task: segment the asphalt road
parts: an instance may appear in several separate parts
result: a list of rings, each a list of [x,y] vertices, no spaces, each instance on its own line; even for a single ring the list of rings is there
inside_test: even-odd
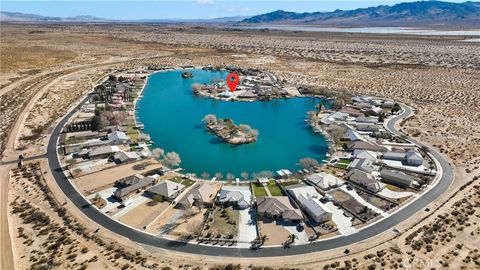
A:
[[[393,227],[421,210],[447,190],[453,180],[453,174],[450,166],[446,160],[438,153],[432,150],[429,151],[439,162],[443,170],[443,174],[437,185],[412,203],[397,212],[373,225],[363,229],[357,233],[348,236],[344,236],[329,240],[291,247],[286,249],[280,247],[262,248],[256,251],[244,248],[239,248],[219,247],[200,245],[168,240],[150,235],[126,226],[104,215],[80,195],[65,176],[60,168],[56,147],[58,138],[63,127],[67,121],[84,101],[83,101],[57,124],[49,140],[47,156],[49,161],[49,165],[53,175],[57,183],[66,196],[77,207],[87,216],[102,227],[136,242],[160,248],[174,251],[215,256],[250,257],[266,257],[302,254],[321,251],[342,247],[374,237],[383,232],[392,229]],[[395,122],[409,116],[412,112],[411,108],[405,106],[402,114],[392,119],[387,126],[393,133],[399,135],[402,134],[394,129]],[[411,140],[420,145],[422,144]]]

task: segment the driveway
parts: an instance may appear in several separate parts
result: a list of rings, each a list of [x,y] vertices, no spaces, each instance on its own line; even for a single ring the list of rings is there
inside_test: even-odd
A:
[[[249,210],[251,209],[245,209],[243,210],[239,210],[239,221],[238,226],[239,224],[238,237],[238,246],[247,248],[251,246],[251,241],[253,241],[257,236],[256,220],[254,210],[250,215]]]
[[[350,189],[350,190],[344,185],[345,186],[341,186],[340,189],[346,192],[350,195],[356,200],[363,205],[368,207],[369,208],[373,211],[385,217],[389,216],[390,214],[384,211],[368,202],[359,195],[358,194],[355,190],[356,189]]]
[[[339,232],[341,234],[345,236],[353,234],[358,232],[358,230],[352,226],[351,219],[351,217],[347,217],[344,215],[344,211],[340,208],[336,206],[331,202],[328,202],[324,204],[332,213],[332,220],[336,225]]]
[[[150,199],[144,196],[138,196],[136,197],[128,200],[132,201],[127,206],[123,208],[112,216],[112,218],[117,219],[119,218],[133,209]]]

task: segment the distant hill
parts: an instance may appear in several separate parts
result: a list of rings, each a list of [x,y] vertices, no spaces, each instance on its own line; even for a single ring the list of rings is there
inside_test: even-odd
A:
[[[151,19],[129,20],[113,20],[84,15],[72,17],[57,17],[43,16],[35,14],[29,14],[17,12],[8,12],[0,11],[0,21],[21,22],[123,22],[166,23],[199,23],[222,24],[236,23],[245,19],[250,18],[246,16],[224,17],[208,19]]]
[[[29,14],[17,12],[10,12],[0,11],[0,19],[1,21],[32,22],[37,22],[60,21],[71,21],[82,22],[107,21],[104,19],[86,15],[77,16],[73,17],[56,17],[44,16],[33,14]]]
[[[381,5],[376,7],[362,8],[351,10],[336,10],[332,12],[327,12],[299,13],[280,10],[252,17],[239,22],[243,24],[281,24],[304,25],[335,26],[341,27],[392,26],[465,26],[480,27],[480,2],[472,2],[456,3],[437,1],[419,1],[417,2],[402,3],[391,6]]]

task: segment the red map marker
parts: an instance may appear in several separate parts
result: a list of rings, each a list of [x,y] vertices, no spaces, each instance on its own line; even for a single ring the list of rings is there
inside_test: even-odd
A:
[[[229,88],[231,92],[234,92],[239,82],[239,78],[238,74],[234,73],[230,73],[226,78],[226,81]]]

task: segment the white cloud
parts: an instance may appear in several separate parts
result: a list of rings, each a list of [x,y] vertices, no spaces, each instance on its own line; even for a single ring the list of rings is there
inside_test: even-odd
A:
[[[196,3],[201,5],[212,4],[215,2],[212,0],[196,0]]]

